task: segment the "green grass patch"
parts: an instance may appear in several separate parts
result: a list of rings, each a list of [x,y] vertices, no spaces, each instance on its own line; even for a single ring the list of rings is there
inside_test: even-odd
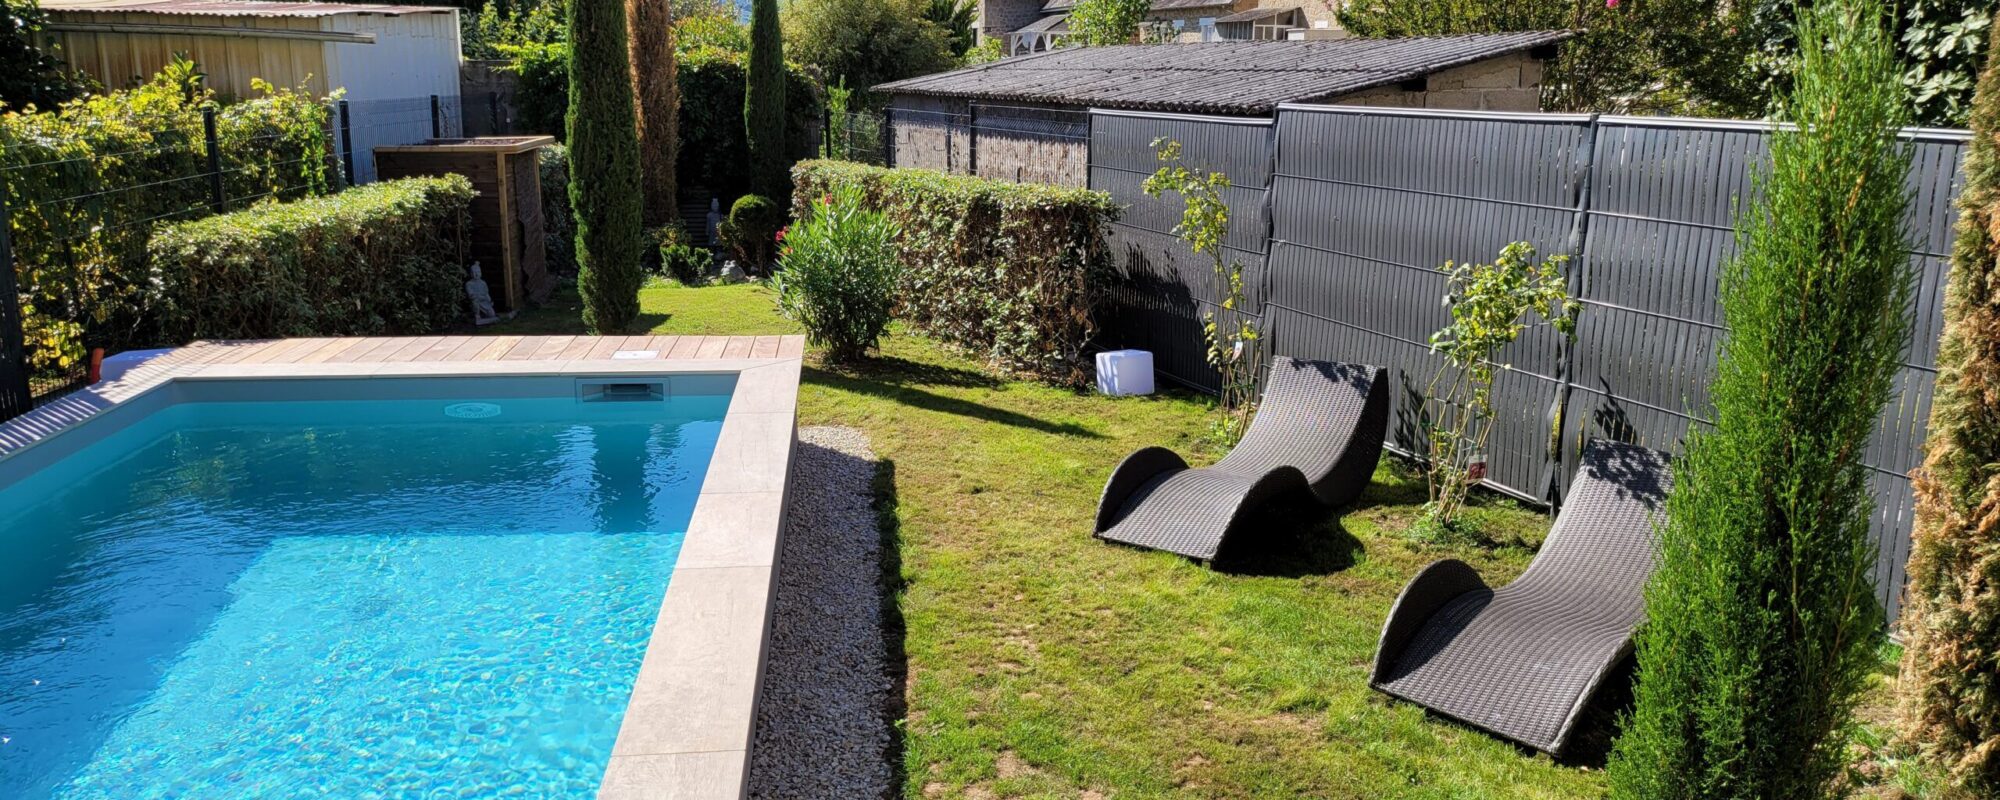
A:
[[[1096,502],[1110,468],[1137,446],[1160,443],[1206,464],[1221,455],[1202,444],[1213,410],[1207,398],[1172,391],[1146,398],[1108,398],[1002,378],[926,339],[896,330],[878,355],[852,367],[832,368],[809,354],[801,390],[801,425],[838,424],[865,430],[885,465],[878,481],[897,548],[907,674],[903,793],[910,798],[1579,798],[1603,794],[1600,771],[1561,764],[1369,691],[1365,677],[1383,619],[1406,580],[1438,557],[1463,557],[1497,584],[1524,570],[1549,526],[1544,514],[1482,492],[1469,512],[1486,542],[1446,548],[1409,543],[1401,534],[1422,514],[1423,476],[1387,458],[1359,503],[1292,540],[1272,543],[1272,558],[1227,572],[1203,568],[1178,557],[1100,543],[1089,536]],[[791,334],[799,329],[776,314],[772,293],[754,284],[688,289],[660,284],[641,292],[642,316],[661,334]],[[496,333],[578,333],[574,299],[562,295],[551,306],[501,327]]]

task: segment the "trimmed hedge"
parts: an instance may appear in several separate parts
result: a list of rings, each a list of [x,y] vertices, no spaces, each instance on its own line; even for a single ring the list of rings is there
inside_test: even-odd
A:
[[[216,98],[191,82],[192,63],[181,62],[135,89],[86,96],[52,110],[0,112],[0,188],[5,188],[32,371],[44,375],[72,368],[86,357],[86,345],[120,349],[157,344],[158,332],[148,328],[142,311],[151,285],[145,260],[148,236],[159,226],[211,214],[202,108]],[[330,170],[326,104],[320,98],[259,83],[264,96],[220,106],[216,116],[220,158],[231,209],[265,197],[286,200],[329,192],[338,178]]]
[[[881,211],[896,228],[896,248],[904,263],[898,294],[898,316],[930,336],[984,356],[997,367],[1069,386],[1087,385],[1091,374],[1083,352],[1097,331],[1094,315],[1111,271],[1106,236],[1120,209],[1106,193],[1082,189],[1001,181],[912,169],[891,169],[817,159],[800,163],[794,170],[793,217],[802,217],[814,203],[843,186],[858,187],[867,206]]]
[[[201,338],[260,338],[421,333],[438,330],[469,316],[463,294],[462,242],[473,189],[466,177],[451,175],[440,178],[412,178],[368,185],[333,196],[262,205],[246,210],[163,227],[151,237],[148,249],[159,296],[152,307],[167,341],[181,342]],[[497,266],[487,279],[497,285]]]

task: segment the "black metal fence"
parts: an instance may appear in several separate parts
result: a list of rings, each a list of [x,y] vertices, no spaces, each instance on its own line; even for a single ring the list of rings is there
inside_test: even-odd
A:
[[[1584,305],[1575,343],[1538,328],[1500,355],[1508,368],[1496,383],[1497,419],[1488,458],[1487,485],[1530,501],[1556,503],[1585,438],[1606,437],[1674,450],[1691,425],[1703,423],[1722,325],[1717,299],[1718,276],[1734,252],[1733,217],[1753,197],[1753,176],[1767,157],[1767,127],[1751,123],[1573,115],[1505,115],[1288,105],[1266,120],[1095,112],[1091,124],[1090,183],[1129,207],[1114,234],[1124,276],[1106,319],[1106,345],[1149,348],[1164,375],[1209,390],[1216,379],[1205,363],[1200,316],[1212,306],[1207,265],[1169,235],[1179,205],[1146,197],[1137,185],[1156,165],[1150,143],[1162,135],[1182,142],[1189,162],[1229,174],[1233,226],[1227,250],[1245,265],[1253,309],[1262,316],[1275,353],[1383,365],[1395,382],[1392,448],[1412,454],[1425,450],[1423,389],[1438,367],[1427,337],[1445,323],[1443,263],[1492,260],[1511,241],[1529,241],[1545,254],[1568,254],[1571,291]],[[1913,130],[1904,135],[1915,161],[1908,228],[1920,281],[1907,364],[1866,453],[1876,499],[1880,599],[1896,614],[1908,555],[1912,492],[1907,474],[1917,465],[1929,411],[1964,132]]]
[[[219,129],[217,110],[203,111],[201,125],[125,132],[123,140],[136,143],[118,152],[78,156],[59,151],[47,158],[0,164],[0,422],[88,383],[88,348],[122,339],[118,327],[132,320],[100,314],[103,292],[142,292],[141,276],[123,267],[142,257],[146,240],[157,226],[243,208],[264,199],[293,199],[315,189],[315,181],[304,177],[306,161],[325,158],[322,189],[331,190],[374,180],[373,147],[460,136],[462,114],[455,96],[340,100],[329,108],[322,155],[305,156],[275,147],[270,140],[290,133],[260,132],[245,138]],[[45,132],[54,141],[66,135],[59,122]],[[31,322],[22,301],[34,304]]]

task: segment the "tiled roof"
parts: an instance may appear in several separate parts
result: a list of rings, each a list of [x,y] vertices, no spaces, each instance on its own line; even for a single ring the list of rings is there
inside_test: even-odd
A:
[[[1352,39],[1305,41],[1243,41],[1071,48],[1009,58],[973,67],[879,85],[874,90],[890,93],[1003,100],[1134,109],[1263,115],[1281,103],[1325,100],[1415,78],[1441,70],[1562,42],[1570,32],[1553,31],[1389,39]]]

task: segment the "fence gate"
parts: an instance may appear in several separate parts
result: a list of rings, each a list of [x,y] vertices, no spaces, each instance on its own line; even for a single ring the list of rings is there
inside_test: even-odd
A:
[[[1394,394],[1390,447],[1407,454],[1425,452],[1426,388],[1439,365],[1427,339],[1448,321],[1442,263],[1492,260],[1507,243],[1527,240],[1544,255],[1567,255],[1571,293],[1584,305],[1574,343],[1541,326],[1502,352],[1486,484],[1534,502],[1558,503],[1585,439],[1599,436],[1675,451],[1687,430],[1709,414],[1708,386],[1724,331],[1717,297],[1721,271],[1735,252],[1734,213],[1754,199],[1753,177],[1768,159],[1767,126],[1741,122],[1544,114],[1501,114],[1287,105],[1272,120],[1093,112],[1090,185],[1129,207],[1113,238],[1123,281],[1106,316],[1106,343],[1152,349],[1163,373],[1197,387],[1212,388],[1200,323],[1210,268],[1169,234],[1181,205],[1146,198],[1137,186],[1156,166],[1149,144],[1158,135],[1182,141],[1189,164],[1224,172],[1232,178],[1230,251],[1249,268],[1252,306],[1262,315],[1274,354],[1375,364],[1388,368]],[[1929,411],[1965,133],[1914,129],[1903,136],[1913,156],[1907,229],[1918,279],[1908,357],[1865,455],[1876,503],[1877,585],[1892,618],[1899,608],[1911,523],[1910,471],[1917,465]]]

